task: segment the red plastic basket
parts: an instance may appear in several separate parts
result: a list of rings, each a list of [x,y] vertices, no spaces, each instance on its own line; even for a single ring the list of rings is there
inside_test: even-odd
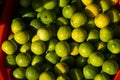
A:
[[[4,64],[6,54],[2,51],[1,46],[3,41],[6,40],[10,33],[11,33],[10,28],[10,24],[12,20],[12,19],[14,16],[12,15],[14,15],[18,5],[18,1],[20,0],[5,0],[5,3],[1,19],[0,20],[0,80],[13,80],[10,74],[11,70],[11,68],[10,70],[7,66],[6,68],[5,62]],[[120,80],[120,68],[115,76],[114,75],[114,80]],[[117,5],[116,6],[120,12],[120,0],[119,0]],[[118,61],[120,62],[120,60]],[[120,65],[120,63],[118,64]]]

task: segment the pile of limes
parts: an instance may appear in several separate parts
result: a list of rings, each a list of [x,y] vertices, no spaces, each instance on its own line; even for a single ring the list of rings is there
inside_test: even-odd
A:
[[[2,49],[7,55],[5,61],[8,67],[12,68],[12,74],[15,79],[26,80],[111,80],[111,76],[115,75],[118,71],[119,67],[117,56],[120,52],[120,26],[118,22],[120,21],[119,12],[115,6],[118,0],[19,0],[20,6],[17,11],[18,11],[11,23],[11,28],[12,34],[8,38],[8,39],[4,41],[2,45]]]

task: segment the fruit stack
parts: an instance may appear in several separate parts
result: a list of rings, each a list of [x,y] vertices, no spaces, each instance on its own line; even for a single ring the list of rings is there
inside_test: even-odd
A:
[[[89,80],[119,80],[119,58],[118,58],[120,51],[120,27],[119,23],[120,19],[119,12],[116,6],[118,5],[119,0],[18,0],[6,0],[6,3],[1,20],[0,29],[0,61],[2,61],[0,64],[0,80],[11,80],[15,79],[26,80]],[[18,5],[13,5],[13,3],[18,3]]]

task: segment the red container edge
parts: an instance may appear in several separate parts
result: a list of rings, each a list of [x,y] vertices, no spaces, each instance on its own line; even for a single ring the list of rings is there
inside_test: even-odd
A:
[[[10,69],[5,66],[5,62],[4,64],[6,54],[2,51],[1,46],[3,41],[5,41],[11,32],[10,29],[10,24],[14,14],[15,14],[15,10],[17,9],[18,1],[19,0],[5,0],[5,3],[1,19],[0,20],[0,80],[14,80],[11,78],[10,71],[11,73],[11,69]],[[114,77],[114,80],[120,80],[120,68]],[[119,9],[120,5],[120,0],[118,0],[118,4],[116,6],[120,12],[120,7]]]

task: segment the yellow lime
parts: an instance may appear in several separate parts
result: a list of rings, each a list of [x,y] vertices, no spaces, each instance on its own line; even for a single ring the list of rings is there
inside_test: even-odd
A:
[[[72,38],[75,42],[76,42],[80,43],[85,41],[87,37],[87,33],[85,29],[83,28],[77,28],[73,29],[73,30],[71,34]]]
[[[73,28],[77,28],[82,26],[85,25],[86,21],[87,23],[87,18],[85,14],[81,12],[78,12],[74,13],[70,20],[70,24],[71,24]]]
[[[99,9],[97,5],[98,4],[91,3],[93,4],[90,4],[85,7],[85,11],[87,14],[88,15],[91,17],[96,17],[99,13]]]
[[[105,27],[101,29],[100,30],[100,35],[99,33],[100,39],[101,41],[106,42],[107,42],[112,39],[114,35],[113,30],[111,27]]]
[[[110,19],[108,15],[104,13],[99,13],[101,14],[97,14],[99,15],[95,17],[94,21],[95,25],[99,28],[103,28],[109,25],[110,21]]]

